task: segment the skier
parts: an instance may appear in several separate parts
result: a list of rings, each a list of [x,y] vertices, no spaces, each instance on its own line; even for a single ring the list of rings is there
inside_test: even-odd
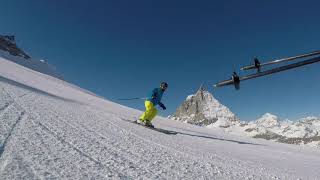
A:
[[[164,110],[166,110],[166,108],[162,102],[161,101],[162,96],[165,91],[168,87],[168,85],[166,82],[162,82],[159,88],[155,88],[152,92],[150,96],[146,99],[145,104],[146,111],[142,114],[137,122],[141,124],[143,124],[148,127],[154,128],[154,127],[151,122],[153,119],[157,114],[157,110],[154,106],[158,105]]]

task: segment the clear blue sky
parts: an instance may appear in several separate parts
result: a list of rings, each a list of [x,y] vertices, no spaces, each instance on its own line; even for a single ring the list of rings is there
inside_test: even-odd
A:
[[[45,59],[55,66],[65,79],[82,87],[90,90],[108,99],[134,97],[143,97],[162,81],[167,81],[170,87],[162,100],[168,108],[166,112],[161,111],[160,115],[167,115],[174,112],[177,106],[181,104],[187,95],[194,93],[202,82],[207,82],[209,89],[219,101],[226,105],[243,120],[250,120],[255,119],[266,112],[271,112],[283,118],[295,119],[311,115],[320,116],[319,106],[320,78],[320,64],[316,64],[271,76],[244,82],[240,91],[236,91],[231,87],[213,89],[211,85],[221,80],[229,78],[234,68],[238,69],[243,65],[249,64],[254,56],[266,59],[290,56],[319,49],[320,36],[319,9],[320,1],[277,1],[240,1],[236,0],[220,1],[156,0],[135,1],[131,0],[56,0],[52,1],[34,0],[23,1],[13,0],[2,0],[0,8],[1,34],[15,34],[21,47],[32,56],[37,59]],[[119,103],[143,110],[143,102],[138,101]]]

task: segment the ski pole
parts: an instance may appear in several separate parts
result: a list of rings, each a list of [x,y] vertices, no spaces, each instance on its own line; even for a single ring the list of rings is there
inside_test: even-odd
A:
[[[143,97],[145,98],[118,98],[114,100],[117,100],[125,101],[136,100],[145,100],[148,98]]]

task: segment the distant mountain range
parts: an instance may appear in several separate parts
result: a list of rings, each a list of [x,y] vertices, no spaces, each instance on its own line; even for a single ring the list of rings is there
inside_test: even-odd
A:
[[[260,118],[255,121],[247,122],[241,122],[231,110],[216,100],[212,94],[201,87],[194,95],[189,95],[186,99],[177,109],[173,115],[169,117],[171,119],[209,128],[221,128],[233,134],[250,136],[254,138],[261,138],[275,141],[283,143],[304,145],[320,147],[320,118],[314,117],[309,117],[301,119],[295,122],[287,120],[282,121],[276,116],[270,113],[266,113]]]

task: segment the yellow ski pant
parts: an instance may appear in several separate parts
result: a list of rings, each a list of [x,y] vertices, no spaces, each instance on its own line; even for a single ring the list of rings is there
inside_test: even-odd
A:
[[[141,115],[139,119],[142,121],[146,122],[147,121],[151,122],[153,118],[157,115],[157,109],[156,109],[151,101],[145,101],[145,108],[146,108],[145,112]]]

